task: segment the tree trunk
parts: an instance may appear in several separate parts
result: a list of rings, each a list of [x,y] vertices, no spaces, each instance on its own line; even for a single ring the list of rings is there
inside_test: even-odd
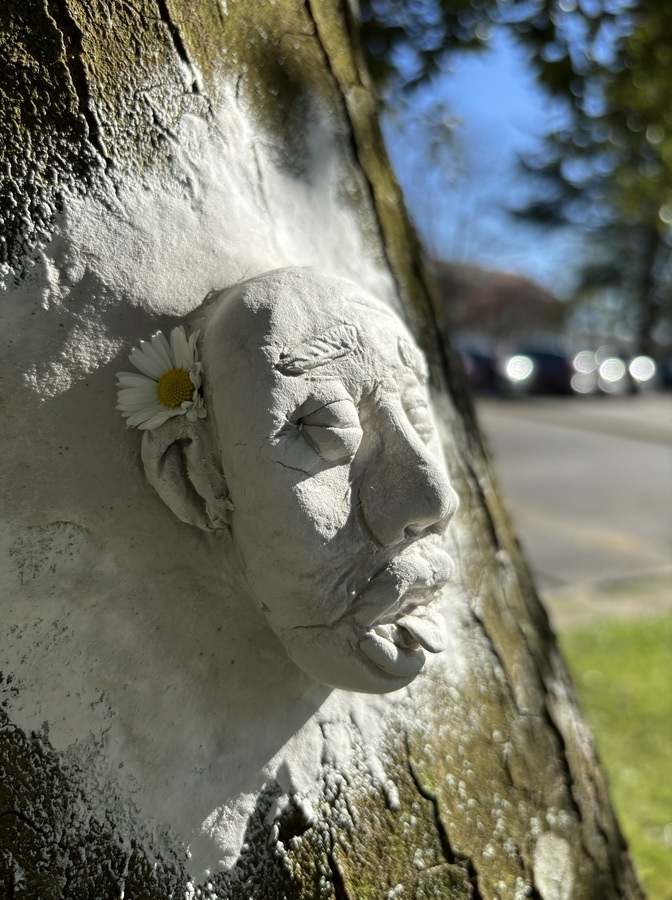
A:
[[[0,8],[4,67],[1,115],[5,365],[2,374],[2,701],[0,737],[0,897],[5,898],[359,898],[634,898],[643,896],[613,811],[590,734],[499,496],[456,357],[438,341],[429,283],[383,148],[351,11],[342,0],[113,0],[7,0]],[[431,392],[448,468],[462,505],[445,538],[458,568],[443,597],[450,645],[408,688],[382,695],[352,693],[318,684],[293,665],[226,565],[226,540],[176,521],[150,488],[141,468],[139,435],[116,414],[114,377],[137,342],[183,321],[212,292],[281,266],[311,265],[355,281],[404,318],[429,360]]]
[[[655,224],[650,227],[643,226],[644,233],[642,258],[640,262],[641,272],[637,291],[636,304],[638,315],[635,344],[636,352],[645,355],[656,355],[655,329],[660,315],[661,308],[657,302],[656,275],[655,269],[662,245],[661,236]]]

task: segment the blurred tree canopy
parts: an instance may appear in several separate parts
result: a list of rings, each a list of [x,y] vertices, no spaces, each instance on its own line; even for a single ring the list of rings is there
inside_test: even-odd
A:
[[[520,160],[530,182],[530,198],[514,214],[549,228],[571,223],[584,231],[584,260],[577,261],[579,297],[589,298],[607,288],[622,306],[623,323],[640,352],[655,353],[659,345],[672,341],[672,33],[672,0],[410,0],[361,0],[360,31],[374,77],[390,102],[412,102],[413,92],[427,85],[457,49],[484,48],[493,25],[508,27],[527,50],[539,82],[562,110],[561,125],[547,135],[536,153]]]
[[[630,337],[637,352],[653,354],[670,338],[672,275],[672,127],[672,3],[662,0],[642,0],[611,4],[590,42],[581,41],[583,65],[573,65],[574,77],[554,88],[566,99],[567,115],[562,127],[547,136],[538,154],[521,162],[528,173],[536,179],[537,197],[517,212],[525,218],[551,226],[572,223],[581,227],[585,235],[585,257],[579,271],[578,297],[590,301],[607,290],[618,309],[622,338]],[[543,73],[543,59],[537,63]]]
[[[489,35],[489,24],[496,7],[496,0],[361,0],[359,7],[359,29],[374,81],[388,90],[405,90],[427,82],[449,60],[451,53],[460,48],[482,48]]]

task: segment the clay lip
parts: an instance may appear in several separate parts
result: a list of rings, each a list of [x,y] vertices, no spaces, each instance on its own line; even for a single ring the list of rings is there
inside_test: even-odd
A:
[[[356,643],[358,654],[368,667],[372,667],[387,679],[407,681],[415,677],[424,668],[427,652],[438,653],[445,649],[445,633],[442,628],[440,609],[429,611],[429,607],[434,606],[442,589],[454,571],[454,565],[450,556],[438,546],[424,547],[415,545],[410,547],[387,562],[374,574],[365,588],[356,598],[352,614],[357,635]],[[424,628],[417,629],[413,624],[413,618],[424,621]]]
[[[425,667],[427,653],[439,653],[446,647],[446,636],[438,597],[454,571],[453,560],[443,549],[438,536],[427,536],[399,547],[382,559],[377,550],[378,565],[368,556],[370,576],[357,578],[350,573],[350,591],[343,583],[346,610],[331,622],[296,625],[287,630],[290,645],[298,634],[309,630],[332,636],[341,667],[347,658],[352,659],[347,664],[348,671],[362,674],[342,679],[336,686],[349,690],[362,690],[375,693],[384,693],[407,686]],[[325,644],[320,644],[320,672],[325,668],[325,658],[329,653]],[[299,659],[305,659],[305,654],[292,651],[290,655],[300,667],[310,671]],[[361,573],[364,568],[361,557],[352,568]],[[305,639],[299,640],[303,648]],[[332,684],[327,677],[325,683]]]
[[[367,584],[354,596],[348,617],[353,619],[355,624],[366,632],[375,625],[390,624],[407,615],[420,606],[426,606],[433,602],[454,573],[454,564],[451,557],[440,547],[414,543],[386,561],[368,580]]]

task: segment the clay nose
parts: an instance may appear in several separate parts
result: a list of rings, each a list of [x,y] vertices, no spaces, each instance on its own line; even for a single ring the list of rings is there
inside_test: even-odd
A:
[[[416,435],[404,433],[400,428],[384,436],[381,451],[368,467],[360,488],[360,502],[365,521],[371,533],[378,543],[384,546],[391,546],[413,536],[420,536],[425,533],[442,533],[458,507],[458,500],[442,464]]]

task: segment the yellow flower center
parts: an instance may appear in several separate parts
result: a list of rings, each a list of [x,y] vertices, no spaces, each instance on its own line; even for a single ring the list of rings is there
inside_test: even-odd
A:
[[[192,398],[194,387],[187,372],[183,369],[175,368],[164,373],[159,380],[157,386],[157,397],[159,402],[164,406],[174,409]]]

